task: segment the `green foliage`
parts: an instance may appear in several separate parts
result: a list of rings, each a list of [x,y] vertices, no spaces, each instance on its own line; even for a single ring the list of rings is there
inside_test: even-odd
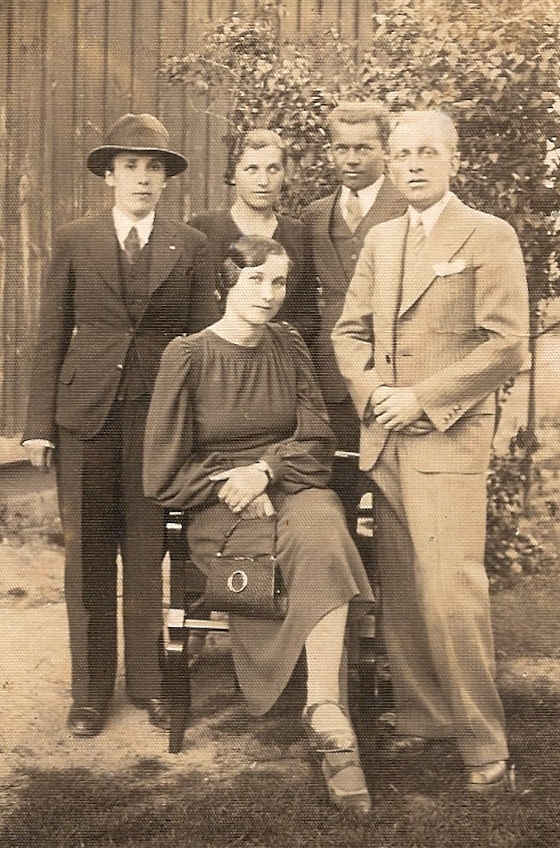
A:
[[[540,300],[560,293],[558,282],[550,273],[550,263],[560,244],[554,225],[560,198],[557,166],[551,163],[550,150],[556,147],[560,114],[560,49],[558,13],[546,12],[543,2],[487,2],[481,0],[444,4],[423,3],[419,0],[392,0],[388,14],[377,15],[372,50],[363,58],[354,87],[363,96],[374,96],[389,103],[394,111],[403,108],[441,108],[455,119],[460,136],[463,166],[454,185],[464,202],[508,220],[518,233],[526,261],[533,318]]]
[[[507,454],[503,455],[492,454],[487,480],[487,530],[485,559],[491,587],[494,590],[513,585],[521,576],[537,572],[543,563],[543,549],[533,537],[528,529],[523,528],[523,498],[526,456],[523,449],[525,432],[522,428],[511,440]]]
[[[323,196],[333,184],[326,153],[327,144],[324,119],[336,102],[321,69],[330,47],[324,44],[316,50],[310,44],[305,50],[293,45],[280,45],[276,21],[270,13],[268,4],[255,18],[248,18],[236,13],[228,21],[221,23],[203,37],[200,51],[181,57],[169,57],[160,70],[160,74],[171,83],[181,83],[199,98],[194,104],[201,111],[214,114],[212,104],[225,94],[228,102],[227,113],[224,117],[224,141],[230,154],[226,181],[232,181],[231,156],[241,135],[255,127],[264,127],[276,130],[288,144],[294,168],[293,178],[287,183],[284,200],[286,209],[296,211],[316,197]],[[334,34],[327,43],[342,43]]]
[[[285,192],[284,207],[294,212],[333,187],[333,177],[327,154],[325,116],[339,99],[379,99],[395,112],[407,108],[440,108],[452,115],[459,128],[463,165],[454,186],[465,202],[509,220],[519,235],[527,266],[534,329],[539,325],[539,303],[560,292],[557,257],[560,235],[555,230],[555,212],[560,206],[558,168],[550,150],[556,147],[560,117],[560,30],[558,13],[539,0],[525,0],[521,9],[511,0],[465,0],[462,4],[416,0],[386,0],[377,4],[385,12],[375,15],[372,43],[356,61],[354,46],[344,41],[335,30],[319,33],[302,44],[284,42],[280,36],[281,3],[262,0],[252,18],[236,14],[204,35],[198,52],[168,59],[159,71],[168,82],[184,84],[195,96],[195,107],[209,113],[220,99],[227,101],[224,140],[231,154],[239,134],[255,126],[267,126],[281,133],[291,150],[295,170]]]
[[[533,334],[540,326],[543,302],[560,293],[560,233],[555,222],[560,203],[558,127],[560,123],[560,14],[553,3],[525,0],[521,7],[513,0],[441,0],[378,0],[371,44],[357,57],[356,45],[346,43],[334,29],[308,39],[304,45],[282,41],[279,23],[281,0],[262,0],[253,18],[235,15],[206,34],[199,51],[183,58],[171,57],[160,71],[166,80],[183,84],[199,98],[195,102],[201,111],[212,111],[212,104],[226,100],[225,140],[231,155],[240,134],[257,125],[278,130],[291,149],[294,168],[283,197],[284,209],[293,213],[334,187],[324,120],[334,104],[342,99],[375,99],[385,102],[390,110],[439,108],[449,113],[458,125],[463,165],[453,187],[465,202],[508,220],[519,234],[527,269]],[[534,448],[534,434],[528,434],[523,461],[519,439],[506,457],[493,456],[488,482],[489,502],[487,560],[492,582],[499,586],[532,569],[540,554],[536,543],[520,530],[524,484]]]

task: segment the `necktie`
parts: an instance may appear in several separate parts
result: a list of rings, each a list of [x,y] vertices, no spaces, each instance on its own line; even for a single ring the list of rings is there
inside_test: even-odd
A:
[[[361,205],[358,193],[356,190],[350,192],[348,200],[345,207],[346,212],[345,219],[350,231],[355,232],[363,218]]]
[[[421,254],[426,240],[424,226],[421,218],[418,218],[416,224],[410,225],[406,236],[405,249],[403,268],[403,274],[396,302],[398,314],[401,305],[403,294],[407,292],[415,284],[416,272]]]
[[[124,242],[124,247],[128,262],[132,265],[134,264],[141,250],[139,236],[137,228],[134,225],[130,230]]]
[[[409,228],[408,236],[407,240],[408,244],[408,248],[411,252],[413,257],[416,259],[424,246],[425,240],[425,232],[422,218],[418,218],[417,223]]]

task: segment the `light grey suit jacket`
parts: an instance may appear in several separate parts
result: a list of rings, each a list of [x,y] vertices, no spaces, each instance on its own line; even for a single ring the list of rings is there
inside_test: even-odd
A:
[[[427,239],[420,265],[412,283],[403,291],[399,305],[408,214],[373,228],[368,235],[345,300],[344,310],[331,335],[338,363],[362,422],[360,450],[360,468],[371,471],[382,450],[389,432],[367,416],[371,393],[381,385],[411,387],[436,430],[426,435],[403,437],[404,448],[417,471],[474,473],[485,469],[489,459],[495,409],[493,392],[522,366],[527,354],[528,324],[528,296],[523,259],[517,237],[512,227],[503,220],[472,209],[452,196]]]

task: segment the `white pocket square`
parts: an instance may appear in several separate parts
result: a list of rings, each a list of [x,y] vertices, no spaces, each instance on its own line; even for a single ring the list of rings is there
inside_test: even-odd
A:
[[[433,265],[433,271],[438,278],[460,273],[466,269],[466,261],[463,259],[457,259],[453,261],[437,263]]]

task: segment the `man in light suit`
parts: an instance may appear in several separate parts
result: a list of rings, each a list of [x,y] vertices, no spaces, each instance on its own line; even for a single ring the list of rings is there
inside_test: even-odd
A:
[[[144,425],[163,347],[177,334],[199,331],[216,317],[206,237],[181,222],[167,220],[155,211],[167,179],[186,170],[187,160],[169,148],[168,131],[153,115],[123,115],[108,132],[107,143],[88,154],[87,167],[110,186],[114,194],[113,210],[67,224],[58,234],[42,296],[41,317],[24,439],[32,464],[48,468],[54,451],[60,508],[66,547],[65,585],[72,665],[72,705],[67,722],[74,736],[94,736],[103,729],[115,680],[117,656],[117,554],[120,549],[123,566],[123,609],[127,693],[134,705],[147,710],[150,722],[161,729],[168,725],[163,686],[162,597],[161,567],[164,551],[164,524],[162,507],[143,498],[142,469]]]
[[[465,206],[448,189],[458,169],[457,135],[451,119],[439,112],[411,112],[399,116],[389,139],[390,172],[397,187],[410,203],[407,215],[370,230],[348,292],[343,312],[332,333],[336,356],[361,420],[360,465],[378,485],[378,549],[386,641],[392,670],[398,732],[389,748],[391,754],[419,752],[431,738],[454,736],[467,770],[467,790],[484,793],[506,784],[508,752],[502,707],[494,682],[494,659],[487,579],[484,568],[487,469],[494,426],[494,391],[520,368],[527,353],[528,303],[524,265],[517,237],[508,223]]]

